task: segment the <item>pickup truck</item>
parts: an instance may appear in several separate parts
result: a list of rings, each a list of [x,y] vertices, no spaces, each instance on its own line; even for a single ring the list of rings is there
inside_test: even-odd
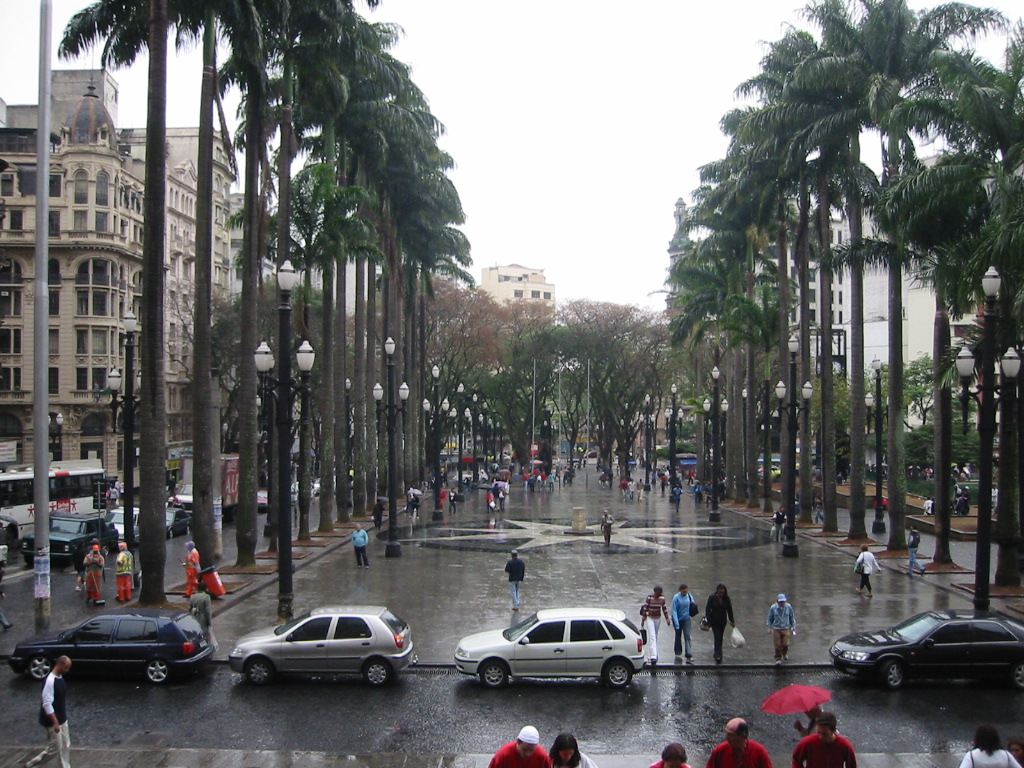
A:
[[[74,551],[86,548],[93,539],[98,539],[103,549],[110,553],[116,552],[118,548],[118,531],[110,521],[108,515],[101,516],[95,515],[53,515],[50,519],[50,551],[51,561],[72,560]],[[34,534],[30,534],[23,537],[20,550],[27,566],[33,564],[35,555]]]

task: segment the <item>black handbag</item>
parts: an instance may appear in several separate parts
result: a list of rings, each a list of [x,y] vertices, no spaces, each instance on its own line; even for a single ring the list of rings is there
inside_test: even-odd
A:
[[[699,609],[697,605],[696,601],[691,599],[689,609],[689,614],[691,618],[699,614]]]
[[[648,632],[645,627],[641,627],[640,632],[642,643],[643,645],[647,645],[648,641]]]

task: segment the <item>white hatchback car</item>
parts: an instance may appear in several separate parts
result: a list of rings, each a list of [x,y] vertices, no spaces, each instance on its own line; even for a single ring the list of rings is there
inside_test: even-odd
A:
[[[623,687],[629,684],[634,673],[644,667],[644,654],[640,631],[620,610],[597,608],[543,609],[508,629],[481,632],[462,638],[455,653],[455,662],[459,673],[477,676],[485,686],[496,688],[506,685],[511,677],[599,677],[604,683],[613,687]]]

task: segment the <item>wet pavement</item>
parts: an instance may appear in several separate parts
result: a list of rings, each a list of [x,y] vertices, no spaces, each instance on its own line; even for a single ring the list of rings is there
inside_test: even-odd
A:
[[[623,502],[620,492],[599,487],[593,469],[579,473],[574,485],[534,493],[513,486],[504,514],[490,515],[482,493],[469,493],[456,514],[432,523],[429,497],[417,520],[400,515],[401,558],[385,558],[386,529],[370,539],[370,569],[357,569],[346,527],[339,527],[332,536],[314,537],[315,546],[296,546],[295,614],[324,604],[383,604],[412,624],[416,653],[422,665],[450,664],[459,637],[481,629],[503,627],[539,608],[588,605],[620,608],[636,621],[643,598],[659,583],[669,597],[685,581],[702,606],[718,582],[727,584],[747,647],[725,650],[725,666],[774,666],[771,640],[764,624],[777,593],[785,591],[796,611],[798,627],[788,666],[829,665],[828,648],[838,635],[891,624],[928,608],[971,608],[971,594],[961,586],[974,580],[970,571],[907,578],[904,558],[882,560],[884,572],[874,577],[874,598],[855,594],[854,547],[837,546],[839,539],[799,533],[799,558],[782,558],[781,545],[770,540],[768,519],[723,505],[721,523],[707,523],[707,511],[685,496],[679,515],[657,490],[641,502]],[[471,768],[490,759],[480,755],[349,755],[223,750],[177,750],[162,745],[147,747],[154,751],[89,749],[75,751],[75,766],[135,765],[141,758],[151,764],[330,765],[339,760],[369,767],[411,761]],[[218,659],[226,659],[234,640],[252,629],[274,623],[277,613],[276,574],[231,574],[230,557],[222,561],[222,578],[234,591],[215,603],[215,629],[220,645]],[[514,547],[527,564],[521,613],[512,613],[504,565]],[[959,765],[959,755],[895,755],[864,756],[861,765]],[[17,627],[0,637],[0,653],[8,653],[17,640],[32,634],[16,611],[7,613]],[[657,755],[601,755],[601,768],[648,765]],[[710,635],[694,629],[695,662],[713,670]],[[970,570],[974,561],[974,543],[952,542],[954,561]],[[617,518],[611,546],[605,545],[597,524],[605,507]],[[1018,614],[1024,599],[995,597],[992,608]],[[660,639],[660,661],[672,663],[672,632],[663,628]],[[582,509],[591,535],[571,535],[574,508]],[[28,751],[8,750],[0,768],[22,762]],[[925,534],[918,558],[927,563],[935,541]],[[73,615],[61,605],[66,597],[55,590],[55,616]],[[24,577],[9,578],[7,592],[21,591]],[[842,514],[839,528],[845,532],[848,522]]]

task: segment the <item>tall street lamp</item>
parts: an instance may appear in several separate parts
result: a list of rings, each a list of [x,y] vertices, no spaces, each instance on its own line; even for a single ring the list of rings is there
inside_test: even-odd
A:
[[[464,425],[461,410],[464,404],[465,386],[461,382],[457,385],[456,392],[456,401],[455,408],[457,412],[456,417],[456,424],[458,432],[458,451],[457,476],[458,486],[456,492],[462,494],[463,486],[463,477]]]
[[[671,410],[666,414],[669,424],[669,469],[671,485],[674,488],[677,484],[677,461],[676,457],[677,447],[677,393],[678,389],[676,384],[671,384]]]
[[[354,509],[353,451],[354,435],[354,422],[351,401],[352,380],[346,377],[344,385],[345,392],[344,397],[344,404],[346,416],[346,474],[345,478],[346,490],[346,503],[348,509]]]
[[[51,412],[49,429],[50,439],[51,462],[59,462],[63,460],[62,451],[62,429],[64,421],[64,415],[60,412]]]
[[[877,357],[872,360],[871,365],[875,375],[875,395],[874,399],[877,407],[874,414],[875,432],[875,516],[872,525],[872,533],[883,535],[886,531],[886,526],[884,513],[883,490],[882,432],[883,428],[883,413],[882,382],[881,376],[882,362]]]
[[[748,390],[744,387],[741,392],[742,402],[741,406],[742,424],[742,457],[741,464],[742,482],[741,487],[744,499],[747,499],[749,507],[748,459],[747,410]]]
[[[712,485],[711,508],[709,514],[709,522],[720,522],[721,516],[719,509],[719,494],[721,470],[720,464],[722,439],[721,419],[722,421],[723,404],[720,398],[720,370],[716,365],[711,371],[713,382],[712,425]]]
[[[283,622],[292,619],[293,589],[292,533],[290,502],[291,470],[291,440],[293,417],[291,402],[291,357],[289,353],[291,334],[291,293],[297,279],[297,275],[290,261],[285,261],[278,269],[278,282],[280,303],[278,309],[278,341],[280,354],[277,360],[277,428],[278,432],[277,481],[278,569],[279,582],[278,609],[278,619]]]
[[[275,361],[272,351],[266,341],[261,341],[254,354],[255,361],[258,377],[260,411],[259,415],[262,435],[260,441],[264,446],[264,452],[266,464],[266,483],[268,491],[272,487],[273,467],[273,435],[275,414],[274,409],[274,387],[275,381],[271,373],[275,365]]]
[[[775,390],[781,409],[788,411],[788,420],[789,442],[787,447],[788,461],[788,469],[785,499],[786,513],[785,539],[782,553],[784,557],[798,557],[799,551],[796,536],[796,486],[797,478],[796,455],[796,446],[799,425],[798,414],[801,408],[798,402],[797,381],[797,353],[799,349],[799,339],[794,335],[789,338],[788,347],[790,354],[790,384],[788,388],[781,379],[776,386]],[[807,411],[814,387],[807,381],[800,390],[804,402],[803,411]],[[788,392],[789,402],[785,403]]]
[[[385,553],[386,558],[401,558],[402,551],[399,539],[397,518],[398,514],[399,476],[398,449],[396,436],[398,415],[405,412],[404,404],[409,396],[409,387],[404,381],[398,393],[400,403],[395,403],[395,366],[394,355],[397,343],[389,336],[383,345],[387,360],[387,403],[383,403],[384,392],[379,382],[373,387],[373,395],[377,403],[378,414],[385,412],[388,440],[388,480],[389,514],[388,537]]]
[[[962,386],[961,396],[964,431],[967,427],[968,400],[973,396],[979,403],[979,419],[978,430],[980,439],[978,521],[977,527],[975,583],[973,603],[976,610],[987,611],[989,607],[989,587],[991,559],[993,462],[994,440],[996,429],[996,400],[1001,388],[995,381],[996,313],[996,302],[1002,280],[994,267],[990,267],[982,281],[985,303],[979,379],[976,391],[971,392],[969,388],[971,379],[975,374],[975,359],[967,347],[962,348],[955,359]],[[1021,361],[1017,351],[1011,348],[1002,356],[1001,367],[1004,387],[1008,390],[1013,387],[1020,370]]]
[[[123,464],[125,480],[123,498],[125,512],[124,517],[125,541],[129,551],[134,552],[136,546],[134,518],[134,497],[135,427],[134,422],[136,401],[135,394],[135,377],[134,365],[135,335],[138,329],[137,318],[130,309],[125,314],[122,321],[126,336],[125,345],[125,356],[124,395],[118,396],[122,381],[120,372],[113,370],[108,375],[108,386],[111,391],[111,403],[113,414],[113,424],[116,432],[118,407],[123,408]]]
[[[444,516],[441,504],[441,444],[445,421],[449,408],[449,402],[446,398],[438,404],[440,368],[435,365],[431,370],[434,403],[424,398],[422,406],[428,419],[430,448],[433,460],[433,486],[434,508],[432,516],[433,521],[442,521]]]

